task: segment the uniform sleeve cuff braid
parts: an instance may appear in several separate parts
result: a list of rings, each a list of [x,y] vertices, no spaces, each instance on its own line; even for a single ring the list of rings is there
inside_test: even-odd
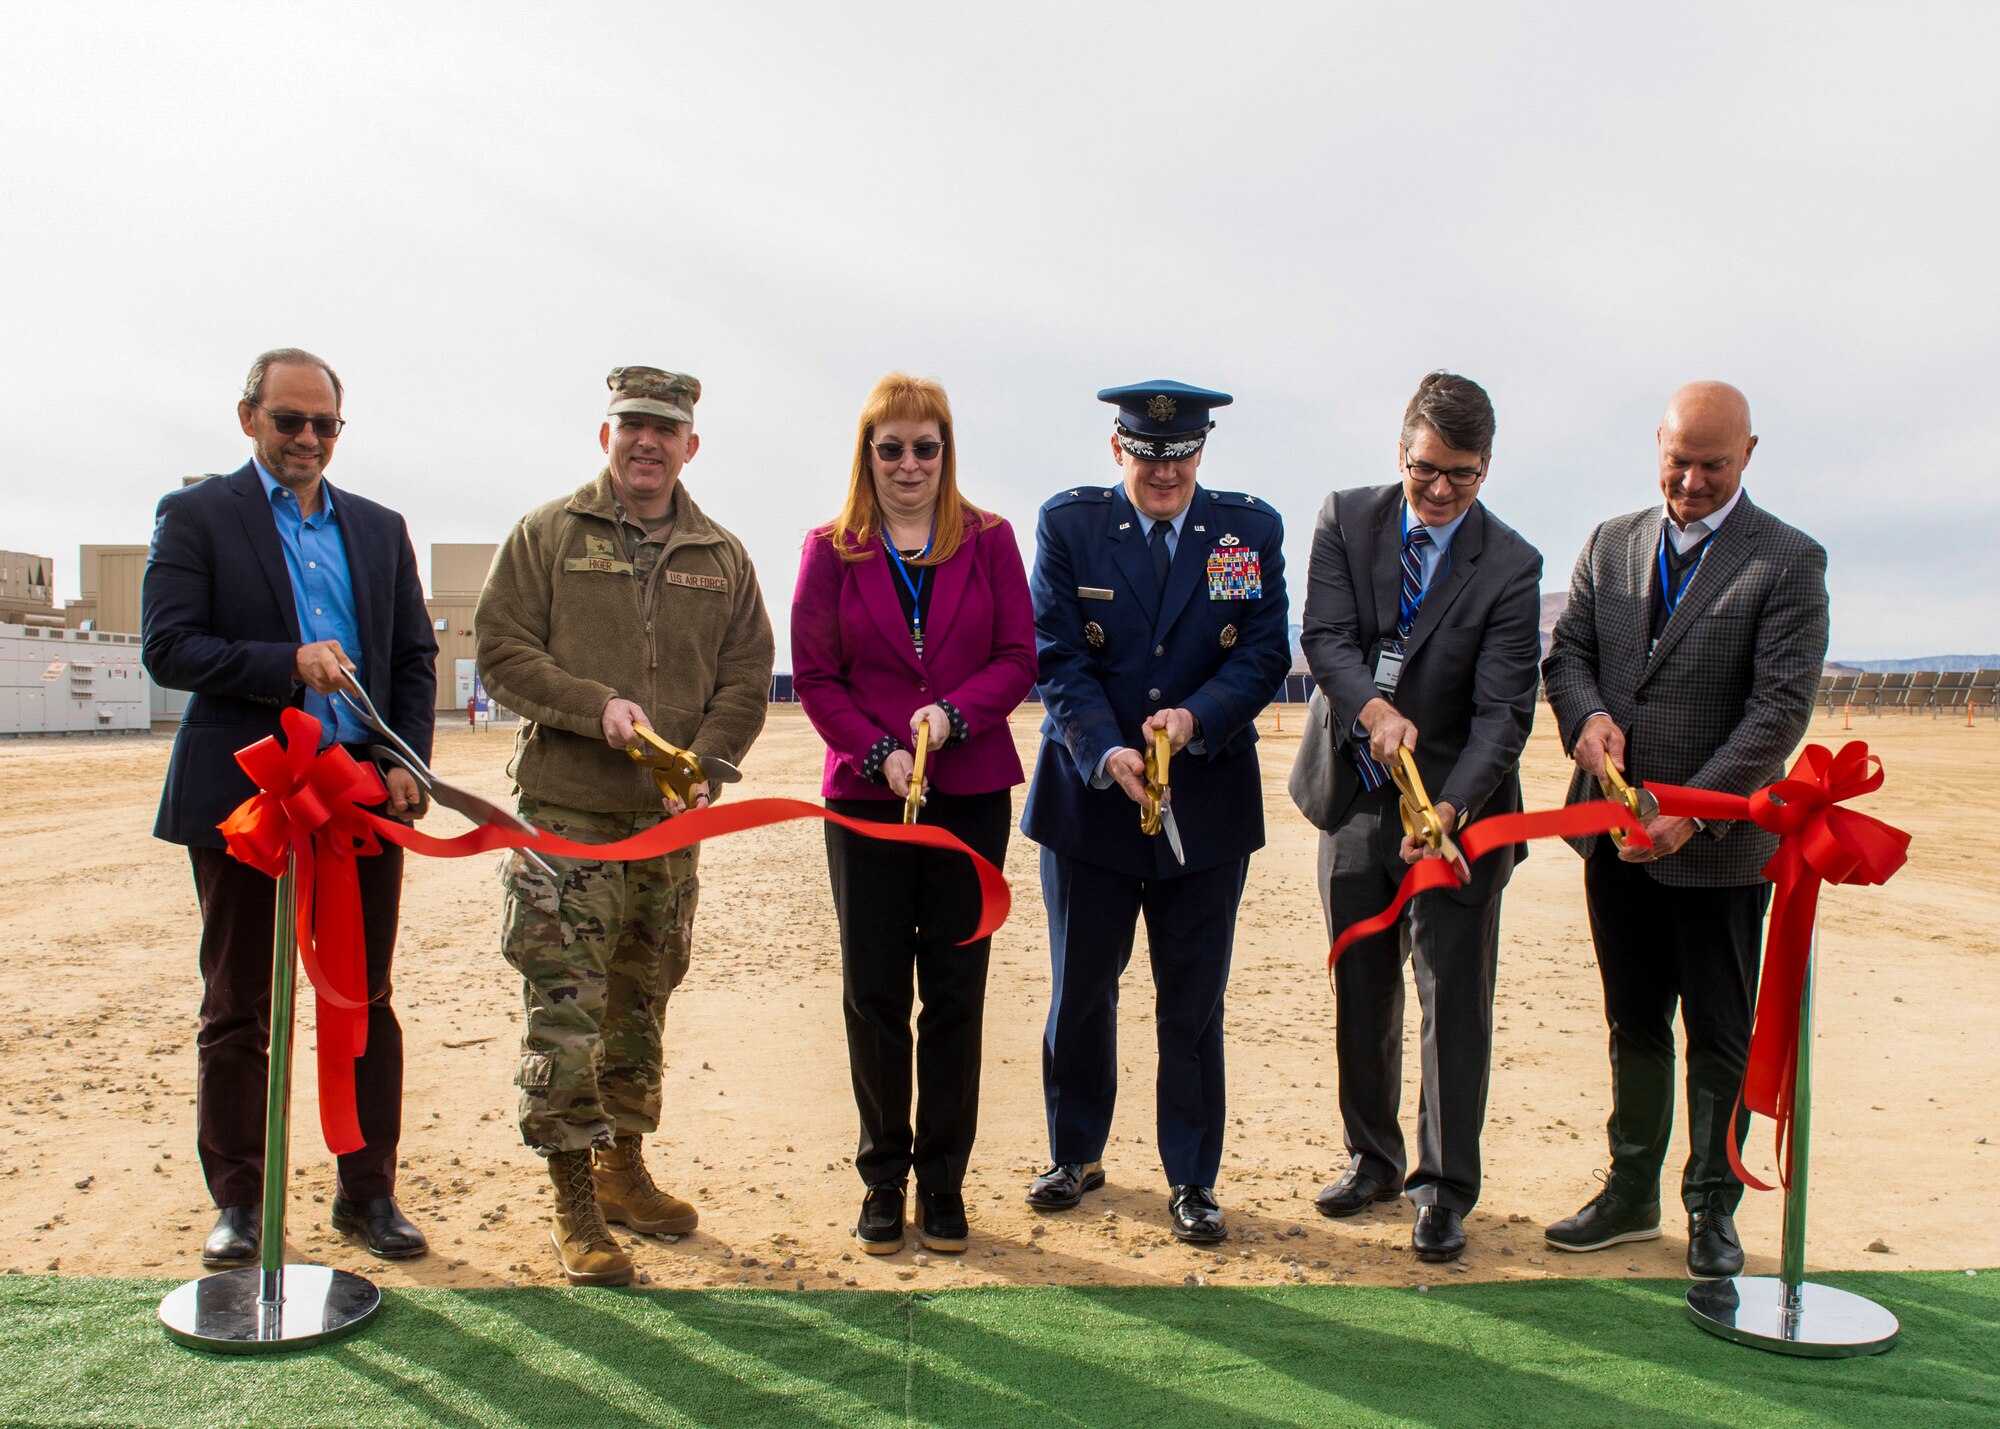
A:
[[[900,743],[892,736],[885,735],[872,747],[860,766],[860,773],[864,778],[874,782],[882,782],[882,767],[887,757],[901,748]]]
[[[961,711],[949,701],[940,699],[937,704],[947,715],[950,725],[950,733],[943,745],[955,745],[964,743],[969,737],[969,727],[965,718]]]

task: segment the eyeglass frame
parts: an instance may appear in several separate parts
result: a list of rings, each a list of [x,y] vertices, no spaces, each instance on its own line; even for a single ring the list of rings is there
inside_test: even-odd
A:
[[[942,455],[945,445],[942,439],[925,439],[908,443],[895,440],[868,443],[877,459],[888,464],[899,464],[906,454],[914,455],[919,462],[935,461]],[[935,447],[927,456],[918,449],[925,446]],[[894,447],[893,455],[885,451],[884,447]]]
[[[270,419],[281,435],[289,437],[300,435],[308,424],[312,427],[316,437],[323,441],[337,440],[346,424],[346,420],[337,416],[331,417],[316,417],[294,412],[277,412],[254,400],[248,400],[247,405],[264,413]],[[321,424],[331,422],[334,429],[329,433],[321,429]],[[294,422],[298,425],[288,432],[284,425],[288,422]]]
[[[1488,458],[1482,458],[1478,468],[1443,468],[1405,456],[1403,460],[1403,470],[1422,487],[1430,487],[1440,477],[1444,477],[1452,487],[1462,489],[1477,485],[1487,473]]]

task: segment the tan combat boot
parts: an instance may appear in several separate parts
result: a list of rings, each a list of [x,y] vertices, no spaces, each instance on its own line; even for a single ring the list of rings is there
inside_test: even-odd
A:
[[[551,1237],[569,1282],[579,1285],[629,1285],[634,1277],[633,1262],[609,1232],[595,1195],[588,1150],[556,1152],[547,1158],[556,1193],[555,1222]]]
[[[595,1152],[594,1179],[597,1201],[606,1219],[642,1233],[679,1235],[693,1231],[699,1222],[696,1207],[659,1189],[653,1182],[643,1160],[640,1136],[628,1134],[617,1137],[612,1147],[598,1147]]]

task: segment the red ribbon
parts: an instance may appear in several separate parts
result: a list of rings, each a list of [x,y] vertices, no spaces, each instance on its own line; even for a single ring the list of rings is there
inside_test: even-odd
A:
[[[1498,815],[1470,824],[1456,840],[1469,865],[1464,873],[1448,858],[1425,858],[1409,867],[1393,900],[1383,912],[1342,931],[1329,950],[1327,966],[1330,981],[1337,961],[1354,943],[1391,929],[1408,901],[1420,892],[1469,882],[1469,866],[1496,849],[1532,839],[1548,837],[1573,837],[1619,830],[1636,846],[1651,847],[1641,822],[1621,804],[1593,800],[1553,810]]]
[[[1882,761],[1861,741],[1852,741],[1835,754],[1822,745],[1806,745],[1786,778],[1746,797],[1679,786],[1647,784],[1663,814],[1714,819],[1749,819],[1780,837],[1778,848],[1761,872],[1774,885],[1758,999],[1743,1088],[1743,1105],[1774,1120],[1781,1183],[1789,1185],[1801,997],[1811,958],[1820,884],[1880,885],[1905,863],[1911,836],[1872,817],[1838,806],[1882,787]],[[1738,1156],[1733,1124],[1727,1147],[1733,1170],[1746,1184],[1761,1190],[1773,1189],[1747,1172]]]
[[[381,851],[371,820],[359,805],[382,802],[387,793],[374,768],[359,764],[338,744],[316,754],[321,722],[300,709],[286,708],[280,718],[285,740],[267,736],[234,756],[260,790],[219,824],[229,853],[275,878],[295,862],[294,938],[316,997],[321,1123],[327,1146],[336,1154],[359,1150],[364,1144],[356,1112],[353,1062],[366,1051],[368,993],[356,858]]]
[[[624,840],[603,844],[577,843],[544,831],[528,834],[487,824],[447,840],[428,835],[360,807],[381,802],[387,794],[373,767],[359,764],[338,744],[316,753],[321,723],[300,709],[283,711],[284,742],[269,736],[235,755],[260,789],[219,825],[231,854],[275,878],[283,874],[289,856],[297,859],[295,940],[317,1000],[321,1124],[328,1149],[338,1154],[363,1147],[355,1107],[353,1061],[365,1051],[367,991],[356,857],[379,852],[382,840],[430,857],[457,858],[509,848],[529,848],[541,854],[604,861],[652,859],[706,840],[784,822],[818,818],[866,837],[962,853],[973,861],[981,892],[979,923],[961,945],[990,936],[1008,917],[1012,895],[1000,870],[954,835],[936,826],[888,824],[850,818],[805,801],[783,798],[749,799],[684,813]]]

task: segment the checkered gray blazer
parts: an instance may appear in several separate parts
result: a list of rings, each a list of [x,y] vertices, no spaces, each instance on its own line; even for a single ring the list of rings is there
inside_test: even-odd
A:
[[[1651,609],[1664,510],[1658,505],[1604,522],[1592,533],[1574,568],[1567,607],[1556,624],[1542,676],[1566,753],[1589,715],[1604,710],[1625,733],[1627,774],[1638,779],[1746,794],[1775,781],[1808,726],[1828,641],[1829,619],[1825,550],[1807,535],[1752,504],[1746,493],[1726,520],[1649,657]],[[1777,839],[1747,821],[1713,822],[1672,857],[1644,865],[1655,879],[1670,886],[1735,886],[1759,882]],[[1576,770],[1567,795],[1569,804],[1602,797],[1595,781]],[[1587,858],[1598,840],[1593,836],[1570,841]]]

